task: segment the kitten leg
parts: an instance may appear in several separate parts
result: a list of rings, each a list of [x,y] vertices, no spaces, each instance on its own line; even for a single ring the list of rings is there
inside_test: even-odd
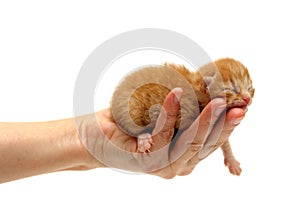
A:
[[[238,175],[239,176],[241,174],[242,170],[240,166],[240,164],[235,158],[232,152],[230,144],[228,138],[225,143],[221,146],[222,152],[223,150],[224,159],[224,163],[229,169],[230,173],[234,175]]]
[[[138,141],[138,151],[142,153],[145,153],[150,152],[150,149],[153,144],[152,135],[148,133],[142,133],[144,134],[140,134],[137,139]]]

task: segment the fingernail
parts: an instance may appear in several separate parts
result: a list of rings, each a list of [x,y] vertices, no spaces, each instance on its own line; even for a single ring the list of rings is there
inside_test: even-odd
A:
[[[178,104],[180,101],[183,91],[181,88],[174,88],[173,90],[172,88],[172,92],[175,94],[175,98],[173,99],[174,103]]]
[[[232,121],[233,126],[234,125],[236,125],[240,124],[244,117],[239,117],[241,118],[238,118]]]

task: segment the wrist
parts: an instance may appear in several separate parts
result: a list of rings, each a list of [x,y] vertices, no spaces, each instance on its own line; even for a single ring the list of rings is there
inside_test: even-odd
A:
[[[70,128],[66,132],[67,140],[65,140],[65,143],[69,144],[71,140],[72,141],[70,147],[68,147],[70,154],[73,159],[73,166],[67,169],[68,170],[87,170],[102,167],[106,167],[106,166],[94,158],[90,153],[85,147],[82,142],[80,137],[78,128],[74,122]]]

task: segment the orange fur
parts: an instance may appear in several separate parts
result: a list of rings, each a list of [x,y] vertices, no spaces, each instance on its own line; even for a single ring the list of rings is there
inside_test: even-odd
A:
[[[189,71],[185,66],[167,63],[161,66],[151,66],[138,70],[126,77],[116,89],[113,95],[111,103],[111,110],[113,118],[120,128],[127,133],[137,137],[145,133],[151,133],[160,112],[161,106],[165,98],[172,88],[179,87],[183,89],[183,94],[180,103],[180,112],[177,117],[175,128],[183,130],[190,126],[202,110],[212,98],[221,97],[226,99],[228,108],[233,107],[237,107],[246,108],[251,102],[254,92],[251,79],[248,71],[240,62],[230,58],[223,58],[199,68],[196,72]],[[235,167],[238,163],[234,158],[230,147],[229,140],[222,147],[227,166],[235,162]],[[241,171],[239,167],[236,167],[233,173],[238,175]]]
[[[166,63],[162,66],[150,66],[134,72],[125,78],[116,89],[112,97],[111,106],[112,116],[122,129],[129,134],[136,136],[146,131],[151,131],[154,127],[155,122],[160,110],[160,106],[171,89],[177,87],[181,87],[184,92],[181,101],[181,111],[176,124],[176,128],[184,129],[188,127],[212,98],[219,97],[226,97],[227,101],[228,107],[232,107],[237,106],[244,107],[243,95],[248,95],[251,101],[254,93],[254,89],[252,89],[252,82],[247,69],[239,62],[229,58],[225,58],[201,67],[198,71],[192,72],[182,65]],[[204,81],[208,78],[212,78],[209,84]]]

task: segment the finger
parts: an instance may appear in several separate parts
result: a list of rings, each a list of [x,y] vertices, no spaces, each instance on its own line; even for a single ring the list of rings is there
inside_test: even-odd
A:
[[[218,119],[221,114],[226,108],[226,104],[225,100],[221,99],[214,99],[205,107],[199,116],[193,124],[186,130],[175,139],[175,143],[171,153],[171,161],[174,162],[174,167],[178,167],[184,163],[188,162],[196,154],[198,154],[203,147],[215,123]]]
[[[196,144],[204,144],[211,131],[214,127],[216,122],[217,122],[224,111],[225,111],[226,107],[226,101],[223,99],[219,98],[217,99],[213,99],[204,109],[201,113],[200,115],[200,119],[198,125],[198,130],[193,142]]]
[[[226,106],[225,101],[221,99],[222,100],[214,100],[208,104],[194,123],[192,124],[190,128],[185,131],[177,138],[173,149],[171,153],[171,161],[173,161],[171,165],[163,169],[161,169],[153,173],[153,174],[157,175],[161,177],[168,178],[174,177],[176,175],[186,175],[192,172],[196,164],[192,165],[187,164],[190,159],[194,156],[198,154],[205,141],[205,138],[207,138],[207,134],[212,128],[219,116],[224,110]],[[180,153],[176,156],[177,152],[184,152],[184,154]],[[201,137],[197,137],[194,135],[201,135]],[[168,177],[164,177],[167,173]],[[204,128],[198,128],[202,126]],[[197,141],[193,143],[191,141]]]
[[[177,175],[175,171],[172,169],[170,165],[167,166],[161,169],[154,171],[150,172],[149,174],[150,174],[161,177],[162,178],[169,179],[173,178]]]
[[[153,140],[155,144],[155,148],[159,148],[164,145],[169,144],[173,137],[175,124],[177,120],[177,116],[179,111],[180,106],[179,102],[183,92],[181,88],[175,88],[171,90],[171,91],[167,96],[163,104],[163,106],[159,115],[154,129],[152,134],[153,136]]]
[[[177,175],[181,176],[185,176],[189,174],[194,170],[195,166],[196,165],[190,166],[186,165],[188,166],[183,167],[182,169],[177,172]]]
[[[208,155],[204,156],[206,157],[214,151],[219,147],[223,145],[223,144],[229,137],[233,131],[235,127],[239,124],[244,117],[245,116],[245,112],[240,108],[234,108],[229,110],[226,114],[226,116],[224,115],[221,120],[217,123],[212,132],[210,135],[211,138],[208,138],[208,139],[204,146],[203,151],[207,150],[208,151]],[[201,155],[198,156],[201,158]]]
[[[167,96],[164,102],[160,113],[157,120],[152,136],[152,140],[154,144],[151,148],[149,153],[145,154],[134,154],[131,160],[137,161],[137,165],[143,167],[141,171],[149,173],[158,174],[156,175],[163,177],[164,175],[168,176],[165,178],[170,178],[176,175],[170,167],[169,156],[169,146],[171,142],[173,136],[173,132],[180,106],[179,102],[183,91],[179,88],[174,88]]]
[[[190,167],[194,166],[213,152],[225,142],[231,134],[236,126],[238,125],[243,118],[245,113],[242,109],[238,108],[233,108],[226,113],[226,115],[221,116],[221,119],[217,121],[217,122],[214,128],[208,138],[201,151],[192,158],[187,164]]]

